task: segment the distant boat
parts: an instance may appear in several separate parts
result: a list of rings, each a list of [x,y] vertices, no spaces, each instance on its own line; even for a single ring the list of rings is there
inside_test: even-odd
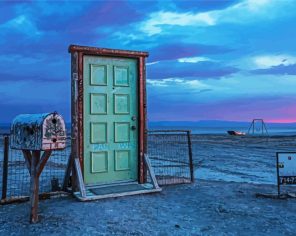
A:
[[[246,135],[246,133],[238,131],[227,131],[227,132],[229,135],[242,136]]]

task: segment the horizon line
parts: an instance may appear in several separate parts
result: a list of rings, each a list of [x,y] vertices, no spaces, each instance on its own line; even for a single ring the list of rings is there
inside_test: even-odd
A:
[[[198,120],[194,121],[188,120],[147,120],[147,123],[160,122],[169,122],[167,123],[176,122],[186,122],[190,123],[207,122],[225,122],[242,123],[252,123],[252,119],[251,121],[247,121],[243,120],[242,121],[228,120],[220,120],[210,119],[208,120]],[[285,120],[281,119],[277,120],[264,120],[264,119],[262,120],[266,123],[283,124],[295,124],[296,122],[296,120]],[[11,122],[0,122],[0,125],[7,125],[11,124]],[[65,121],[65,123],[70,124],[71,124],[71,121]]]

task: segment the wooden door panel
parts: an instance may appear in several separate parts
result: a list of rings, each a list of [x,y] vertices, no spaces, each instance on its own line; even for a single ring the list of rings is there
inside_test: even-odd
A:
[[[133,180],[137,180],[138,146],[138,136],[137,125],[138,121],[137,72],[137,61],[134,59],[114,58],[91,56],[84,56],[84,70],[83,74],[84,78],[84,171],[84,177],[86,184],[97,184],[118,181]],[[136,126],[136,130],[131,128]]]

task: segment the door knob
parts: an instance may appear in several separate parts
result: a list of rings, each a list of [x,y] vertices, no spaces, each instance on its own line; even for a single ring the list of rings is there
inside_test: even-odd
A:
[[[131,120],[132,119],[134,122],[136,120],[136,116],[132,116]]]
[[[131,126],[132,131],[133,130],[136,130],[136,126]]]

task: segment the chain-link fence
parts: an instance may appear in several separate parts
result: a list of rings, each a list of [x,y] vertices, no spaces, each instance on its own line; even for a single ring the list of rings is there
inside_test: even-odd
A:
[[[0,175],[1,203],[8,203],[14,201],[18,201],[27,200],[30,193],[30,176],[21,150],[15,150],[9,148],[9,135],[5,134],[0,135]],[[67,165],[68,160],[70,153],[70,139],[67,139],[67,145],[66,149],[53,151],[40,177],[39,192],[41,195],[45,195],[51,193],[60,191],[64,176]]]
[[[157,180],[160,185],[187,183],[193,182],[194,178],[193,174],[192,153],[191,148],[190,131],[169,131],[162,130],[158,131],[148,131],[148,155],[151,161],[152,166],[155,172]],[[0,195],[2,204],[17,201],[28,200],[30,193],[30,176],[21,150],[9,149],[9,134],[0,134]],[[53,151],[40,177],[39,194],[44,195],[60,192],[64,177],[71,148],[71,141],[68,137],[66,149]]]
[[[191,131],[181,130],[152,130],[148,132],[147,138],[148,140],[148,147],[147,152],[149,157],[157,179],[159,185],[164,185],[186,183],[190,183],[194,181],[193,163],[192,158],[191,135]]]

